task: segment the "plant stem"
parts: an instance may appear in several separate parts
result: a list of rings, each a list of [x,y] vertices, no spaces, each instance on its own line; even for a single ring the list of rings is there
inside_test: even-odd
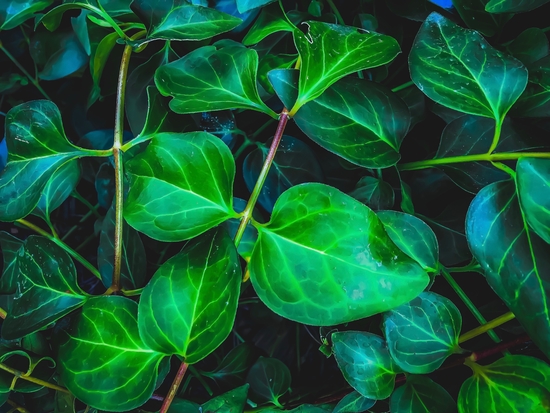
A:
[[[27,409],[21,406],[13,401],[9,399],[6,402],[11,406],[17,411],[21,413],[31,413]]]
[[[241,221],[234,239],[235,245],[238,246],[241,240],[247,225],[251,218],[253,210],[266,179],[270,168],[272,164],[278,147],[283,135],[283,133],[289,118],[288,110],[285,108],[280,114],[278,126],[269,150],[256,183],[244,211],[243,210]]]
[[[61,240],[55,237],[51,234],[45,231],[39,227],[24,219],[19,219],[14,221],[22,225],[47,238],[53,242],[64,250],[75,259],[78,261],[86,268],[96,277],[101,280],[101,276],[98,270],[88,261],[77,252]]]
[[[6,309],[5,311],[3,308],[0,308],[0,318],[5,319],[7,315]]]
[[[488,154],[468,155],[426,160],[413,162],[402,164],[397,166],[400,171],[418,170],[440,165],[459,163],[484,161],[489,162],[496,162],[510,160],[517,160],[522,157],[543,158],[550,159],[550,152],[518,152],[516,153],[500,153]]]
[[[3,46],[0,40],[0,48],[4,53],[15,65],[29,80],[47,100],[53,100],[49,96],[40,85],[37,80],[26,71],[26,70],[8,50]]]
[[[164,399],[161,407],[159,413],[165,413],[169,410],[170,405],[174,398],[186,372],[188,367],[187,363],[182,362],[180,366],[169,391],[167,395]]]
[[[52,383],[47,382],[43,380],[29,376],[22,372],[18,370],[12,368],[3,363],[0,363],[0,369],[1,369],[10,373],[17,377],[30,382],[52,389],[66,393],[71,393],[65,388]]]
[[[345,23],[339,11],[332,0],[326,0],[329,5],[331,9],[335,15],[339,24],[341,25],[345,25]]]
[[[509,312],[496,318],[482,325],[463,334],[459,338],[459,343],[461,343],[469,340],[485,333],[515,318],[515,315],[511,312]]]
[[[502,123],[502,121],[498,120],[500,121],[496,121],[494,134],[492,142],[490,147],[487,153],[489,155],[493,153],[497,146],[500,138]]]
[[[94,206],[76,191],[73,191],[72,196],[79,201],[85,205],[90,210],[89,213],[93,213],[97,218],[101,218],[102,217],[97,210],[99,207],[99,203]],[[80,222],[83,222],[86,218],[83,217]],[[88,216],[88,214],[84,216]]]
[[[395,93],[402,90],[414,85],[414,83],[411,79],[411,81],[407,82],[392,89],[390,90]]]

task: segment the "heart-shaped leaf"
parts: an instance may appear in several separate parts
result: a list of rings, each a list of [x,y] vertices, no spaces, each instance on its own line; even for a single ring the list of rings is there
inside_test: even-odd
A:
[[[376,401],[362,396],[361,394],[356,391],[352,391],[338,402],[333,411],[333,413],[361,413],[366,411],[374,405]]]
[[[246,380],[250,384],[250,388],[252,399],[261,402],[269,401],[279,407],[282,407],[278,399],[290,389],[291,379],[291,375],[287,366],[279,360],[274,358],[270,358],[260,357],[250,369]]]
[[[433,381],[429,378],[425,376],[408,375],[406,384],[396,389],[392,394],[390,400],[390,411],[393,413],[439,413],[443,412],[450,413],[456,413],[457,409],[456,402],[443,387]]]
[[[493,13],[507,13],[512,12],[514,13],[531,11],[549,2],[549,0],[491,0],[486,4],[485,8],[488,12]]]
[[[0,246],[3,257],[3,271],[0,280],[0,294],[12,294],[16,292],[17,284],[17,280],[19,272],[17,261],[18,252],[21,248],[24,242],[4,231],[0,231]]]

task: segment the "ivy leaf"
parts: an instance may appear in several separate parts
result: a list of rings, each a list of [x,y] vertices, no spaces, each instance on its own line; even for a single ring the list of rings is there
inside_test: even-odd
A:
[[[434,233],[428,225],[420,219],[412,215],[395,211],[386,210],[388,211],[380,211],[376,214],[383,224],[388,235],[395,244],[407,255],[416,261],[427,271],[436,272],[438,267],[439,253],[439,247],[437,239]]]
[[[212,8],[191,4],[186,0],[172,0],[168,1],[158,0],[134,0],[130,6],[133,11],[147,27],[146,39],[149,41],[157,39],[195,41],[208,39],[233,29],[241,24],[242,20]]]
[[[486,4],[485,8],[488,12],[493,13],[506,13],[510,12],[514,13],[531,11],[547,3],[550,0],[491,0]]]
[[[217,348],[227,337],[232,329],[236,313],[242,275],[238,255],[232,240],[224,229],[220,228],[209,232],[190,242],[183,250],[160,267],[142,293],[139,305],[139,317],[138,322],[140,337],[149,348],[164,354],[177,354],[183,356],[186,363],[193,364],[201,360]],[[172,313],[175,317],[165,317]]]
[[[204,46],[189,53],[180,59],[158,68],[155,75],[155,83],[160,92],[165,96],[171,96],[170,108],[177,113],[194,113],[237,108],[250,109],[266,113],[270,116],[277,118],[276,114],[262,102],[258,94],[256,83],[258,56],[255,50],[246,48],[234,41],[224,46]]]
[[[420,293],[427,286],[429,278],[419,265],[400,251],[387,235],[382,224],[374,212],[364,205],[334,188],[321,184],[309,183],[295,186],[283,193],[276,203],[269,224],[256,225],[259,235],[249,263],[252,284],[260,299],[274,312],[288,319],[309,325],[326,326],[339,324],[367,317],[387,310],[409,301]]]
[[[258,8],[266,5],[275,1],[277,0],[236,0],[237,8],[240,14],[250,11],[248,10],[250,10]]]
[[[364,176],[359,181],[353,191],[349,193],[350,196],[363,203],[374,210],[378,210],[390,208],[393,206],[395,199],[395,195],[392,186],[385,181],[369,176]]]
[[[549,42],[544,31],[536,27],[532,27],[525,30],[516,37],[507,47],[508,51],[516,58],[521,61],[526,65],[529,65],[545,57],[549,54]]]
[[[8,162],[0,177],[0,204],[3,206],[0,211],[0,221],[10,222],[26,216],[35,208],[47,183],[57,169],[71,160],[85,155],[86,151],[71,144],[67,139],[64,133],[60,114],[58,108],[53,102],[45,100],[37,100],[24,103],[13,108],[6,115],[6,138],[8,150]]]
[[[527,70],[521,62],[493,48],[478,32],[462,28],[435,12],[430,14],[419,30],[409,57],[409,64],[412,80],[429,98],[447,107],[466,113],[492,118],[500,125],[506,114],[525,89],[528,75]]]
[[[533,340],[545,354],[549,353],[550,345],[550,310],[548,306],[548,296],[550,268],[550,259],[548,255],[548,245],[534,232],[528,226],[519,203],[514,182],[509,180],[491,184],[480,191],[471,204],[466,217],[466,235],[472,253],[483,269],[488,283],[496,293],[512,311]]]
[[[364,397],[356,391],[352,391],[338,402],[333,411],[333,413],[361,413],[366,411],[376,404],[376,400]]]
[[[23,374],[40,380],[49,381],[54,373],[56,364],[52,358],[48,357],[42,357],[30,354],[20,348],[9,345],[4,341],[0,346],[0,363],[23,373]],[[0,394],[4,393],[8,393],[12,390],[19,393],[31,393],[36,392],[44,388],[42,385],[38,384],[15,377],[12,373],[2,370],[0,373]]]
[[[369,333],[352,331],[336,332],[331,335],[334,355],[345,379],[354,389],[364,397],[376,400],[381,400],[389,397],[394,388],[396,374],[399,370],[392,360],[385,341],[381,337]]]
[[[513,411],[522,411],[536,413],[543,413],[547,411],[550,404],[550,367],[544,362],[533,357],[518,355],[508,355],[487,366],[482,366],[468,360],[464,363],[473,370],[473,376],[466,380],[461,387],[458,397],[458,408],[461,413],[498,413],[502,406],[507,406]]]
[[[408,375],[407,380],[405,385],[398,388],[392,393],[390,400],[390,411],[393,413],[441,413],[439,412],[453,413],[457,412],[456,402],[443,387],[433,381],[429,378],[425,376]]]
[[[0,30],[10,30],[24,23],[25,21],[34,17],[36,13],[40,12],[53,3],[53,0],[28,0],[24,1],[18,0],[3,0],[0,6]]]
[[[528,117],[547,117],[550,110],[550,55],[531,65],[529,71],[529,82],[525,90],[514,107],[512,111],[515,116]]]
[[[253,26],[249,30],[247,34],[241,42],[246,46],[250,46],[258,43],[271,34],[278,32],[287,31],[291,32],[296,29],[294,25],[287,16],[284,11],[280,2],[277,2],[264,7],[261,11]]]
[[[400,52],[400,46],[394,38],[374,32],[369,32],[355,27],[338,25],[314,21],[302,22],[308,32],[303,33],[298,30],[294,30],[294,41],[302,61],[299,73],[299,91],[298,98],[290,113],[294,115],[304,104],[318,97],[331,85],[347,75],[358,71],[383,65],[392,61]]]
[[[410,302],[384,313],[384,330],[389,350],[396,364],[406,372],[416,374],[425,374],[430,373],[438,369],[446,358],[452,354],[462,352],[457,343],[462,323],[462,318],[458,309],[449,299],[432,292],[424,292]]]
[[[252,399],[261,402],[269,401],[279,407],[282,407],[278,399],[290,389],[291,379],[291,375],[287,366],[279,360],[274,358],[270,358],[260,357],[250,369],[246,380],[250,384],[250,388]]]
[[[487,37],[491,37],[500,32],[505,23],[513,17],[513,14],[504,14],[495,15],[490,13],[485,10],[485,6],[488,0],[453,0],[452,4],[456,9],[462,19],[470,29],[477,30]]]
[[[162,241],[179,241],[192,238],[230,218],[236,217],[236,213],[232,210],[232,186],[235,173],[234,161],[230,151],[224,143],[213,135],[203,132],[192,132],[187,134],[163,133],[156,134],[146,150],[133,158],[126,166],[130,187],[124,210],[124,217],[132,227],[154,239]]]
[[[19,271],[17,263],[17,257],[18,253],[24,242],[4,231],[0,231],[0,246],[3,257],[3,271],[0,280],[0,294],[14,294],[16,291]]]
[[[17,287],[12,307],[2,325],[2,338],[10,340],[17,339],[34,332],[44,327],[66,315],[75,309],[83,305],[86,299],[85,293],[79,287],[76,280],[76,270],[70,256],[52,241],[40,236],[30,236],[26,240],[17,258],[17,265],[19,269],[19,275],[17,279]]]
[[[66,332],[66,338],[59,348],[58,359],[58,368],[62,381],[75,396],[84,403],[97,409],[114,412],[123,412],[141,406],[152,396],[157,380],[159,366],[164,356],[146,347],[139,337],[137,321],[138,304],[127,298],[119,296],[101,296],[89,299],[82,310],[73,321],[72,328]]]

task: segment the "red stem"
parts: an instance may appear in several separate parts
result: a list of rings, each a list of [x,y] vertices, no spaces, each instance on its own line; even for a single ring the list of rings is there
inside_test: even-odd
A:
[[[182,362],[176,375],[169,391],[163,402],[161,407],[159,413],[166,413],[168,410],[176,394],[179,387],[188,368],[188,363]]]

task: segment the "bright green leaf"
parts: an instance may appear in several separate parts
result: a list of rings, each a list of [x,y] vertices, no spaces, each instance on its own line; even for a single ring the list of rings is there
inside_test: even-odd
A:
[[[398,388],[392,393],[390,400],[390,412],[395,413],[457,413],[456,402],[443,387],[433,381],[429,378],[425,376],[408,375],[407,380],[405,385]]]
[[[549,0],[490,0],[486,5],[486,10],[491,13],[505,13],[512,12],[514,13],[531,11],[549,2]]]
[[[291,375],[287,366],[279,360],[274,358],[270,358],[260,357],[250,369],[247,377],[247,381],[250,385],[251,398],[260,402],[268,401],[280,407],[279,398],[283,395],[290,389],[291,379]]]
[[[380,179],[375,178],[371,176],[365,176],[360,179],[355,188],[349,195],[368,206],[369,207],[374,210],[378,210],[390,208],[393,206],[395,199],[395,195],[393,189],[390,184]]]
[[[520,97],[516,105],[513,107],[512,112],[515,116],[526,117],[548,117],[550,112],[550,55],[531,65],[529,69],[529,82],[524,92]]]
[[[9,30],[15,28],[23,23],[27,20],[35,16],[35,14],[43,10],[53,3],[53,0],[3,0],[0,5],[0,30]]]
[[[372,399],[364,397],[356,391],[352,391],[338,402],[334,409],[332,413],[360,413],[364,412],[369,409],[374,405],[376,401]]]
[[[12,294],[16,292],[17,284],[17,280],[19,272],[17,261],[18,252],[22,246],[24,242],[4,231],[0,231],[0,246],[3,257],[3,271],[0,280],[0,294]]]
[[[236,0],[236,3],[238,11],[242,14],[256,8],[258,8],[273,2],[277,0]]]
[[[269,35],[277,32],[286,31],[292,32],[295,28],[294,24],[289,19],[284,12],[281,2],[277,2],[264,7],[261,11],[253,26],[249,30],[242,42],[245,46],[250,46],[258,43]]]

